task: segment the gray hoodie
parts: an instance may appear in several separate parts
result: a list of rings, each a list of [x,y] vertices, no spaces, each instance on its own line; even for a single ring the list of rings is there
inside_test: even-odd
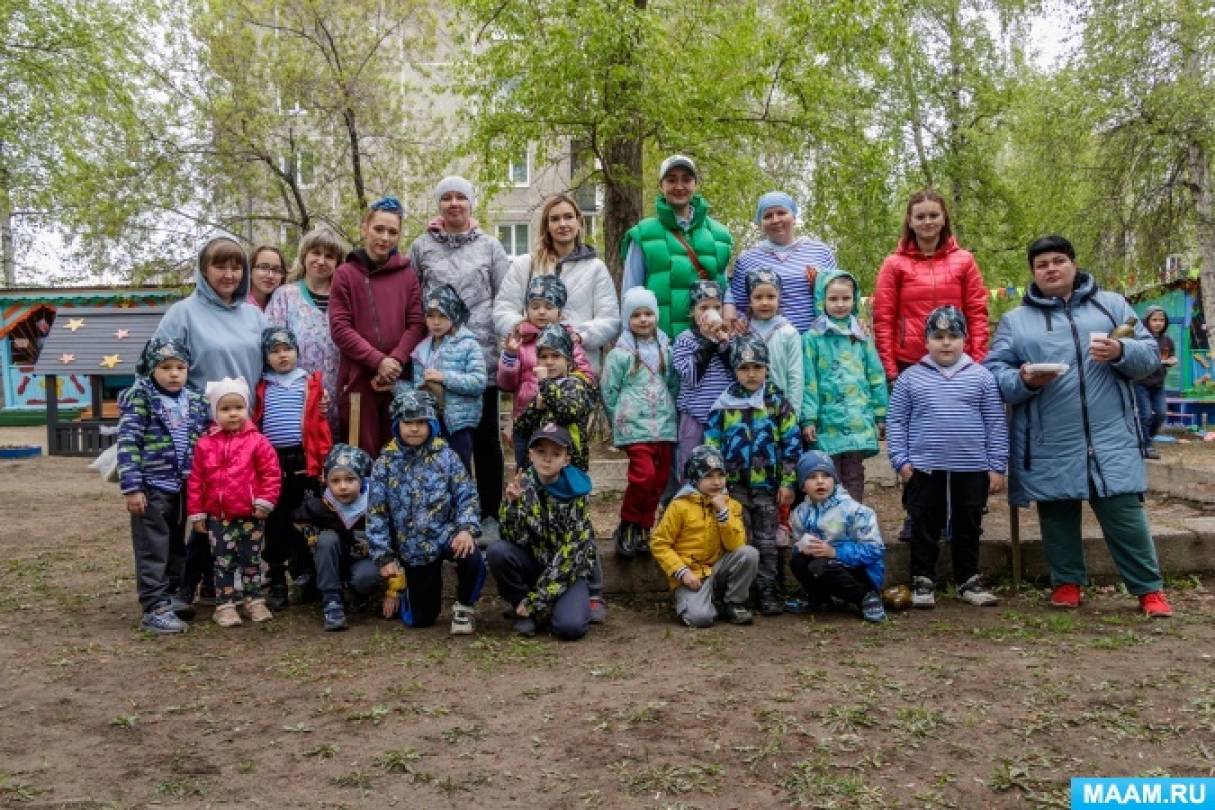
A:
[[[424,296],[435,286],[451,284],[471,312],[467,327],[476,337],[484,353],[487,369],[497,368],[499,349],[493,319],[493,303],[509,267],[509,259],[499,240],[474,228],[465,234],[450,234],[437,227],[431,227],[413,243],[410,249],[410,260],[420,279]]]
[[[217,239],[207,243],[200,252],[195,277],[195,290],[189,297],[172,305],[163,317],[157,329],[157,336],[176,338],[185,342],[192,354],[187,383],[202,392],[207,382],[225,377],[243,376],[254,391],[264,366],[260,341],[261,331],[269,325],[261,310],[246,302],[250,281],[250,273],[247,259],[243,261],[243,275],[230,304],[223,301],[206,280],[202,265],[203,254]]]

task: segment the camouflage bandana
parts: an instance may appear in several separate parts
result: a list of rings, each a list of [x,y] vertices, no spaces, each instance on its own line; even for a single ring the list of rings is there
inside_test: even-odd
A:
[[[956,337],[965,337],[967,333],[967,326],[965,316],[956,306],[946,305],[934,309],[927,318],[925,324],[925,334],[926,338],[937,332],[945,332]]]
[[[735,337],[730,341],[729,354],[731,368],[737,371],[743,364],[759,364],[765,366],[769,366],[769,355],[766,342],[758,335],[753,332],[749,332]]]
[[[323,472],[326,479],[333,470],[347,470],[362,482],[370,474],[373,462],[370,456],[360,448],[343,443],[334,444],[324,461]]]
[[[436,418],[436,409],[434,399],[428,392],[414,389],[402,388],[395,393],[390,409],[390,415],[393,422],[423,420],[432,420]]]
[[[539,333],[535,342],[537,356],[541,349],[549,349],[559,353],[572,363],[574,359],[573,341],[562,325],[551,324],[544,327]]]
[[[287,344],[298,352],[299,348],[298,341],[293,331],[287,327],[275,326],[264,329],[261,335],[261,346],[264,359],[269,354],[277,344]]]
[[[171,358],[181,360],[188,368],[191,361],[191,354],[185,343],[175,338],[153,337],[145,344],[136,366],[135,373],[140,376],[150,376],[154,369],[163,361]]]
[[[453,331],[467,323],[470,313],[468,308],[454,288],[447,283],[434,288],[427,293],[424,304],[424,312],[436,310],[453,322]]]
[[[719,450],[709,445],[701,445],[696,447],[685,463],[683,472],[685,480],[693,486],[697,485],[701,479],[714,470],[725,472],[724,459]]]
[[[782,281],[777,273],[773,270],[769,268],[756,268],[747,275],[746,282],[746,286],[748,297],[753,292],[756,287],[763,285],[769,285],[774,287],[780,295],[783,290]]]
[[[722,291],[720,286],[714,281],[701,279],[696,281],[691,287],[689,291],[690,305],[694,307],[703,300],[714,299],[718,301],[722,301]]]
[[[529,302],[534,299],[543,299],[559,310],[563,309],[567,301],[568,295],[566,285],[555,275],[541,275],[532,277],[528,285],[525,298]]]

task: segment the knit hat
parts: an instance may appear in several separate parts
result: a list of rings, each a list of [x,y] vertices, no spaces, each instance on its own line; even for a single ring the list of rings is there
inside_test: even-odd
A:
[[[205,398],[209,401],[212,418],[216,418],[219,401],[225,396],[231,394],[236,394],[242,397],[247,407],[250,401],[250,390],[248,384],[242,375],[235,378],[225,377],[220,380],[207,382],[204,393]]]
[[[799,488],[803,487],[805,482],[813,472],[826,472],[838,483],[838,473],[830,456],[820,451],[811,450],[802,454],[797,461],[796,470],[797,479]]]
[[[443,178],[436,186],[434,192],[434,197],[437,205],[447,192],[456,192],[464,196],[469,201],[470,213],[476,204],[476,194],[472,183],[463,177],[456,175],[452,175]]]
[[[1034,260],[1037,256],[1044,253],[1057,252],[1064,254],[1073,261],[1075,260],[1075,251],[1070,241],[1059,235],[1047,235],[1036,240],[1028,247],[1028,261],[1032,270]]]
[[[718,470],[725,472],[725,466],[724,459],[720,451],[714,447],[701,444],[694,449],[684,465],[683,473],[686,481],[694,486],[711,471]]]
[[[693,283],[689,290],[690,304],[693,308],[703,300],[710,299],[722,300],[722,291],[720,286],[715,281],[704,279],[699,279]]]
[[[529,302],[534,299],[541,299],[547,301],[559,310],[563,309],[566,303],[568,295],[566,285],[556,275],[536,275],[529,281],[526,293],[526,301]]]
[[[360,448],[343,443],[338,443],[333,446],[323,462],[323,472],[326,479],[333,470],[346,470],[350,472],[361,481],[365,480],[370,473],[373,463],[370,455]]]
[[[764,213],[771,208],[777,207],[786,208],[795,218],[799,212],[798,206],[791,196],[784,192],[774,191],[763,194],[759,199],[757,203],[754,220],[756,224],[761,224]]]
[[[467,322],[470,315],[469,310],[456,290],[449,284],[442,284],[430,290],[426,295],[423,307],[424,311],[436,310],[453,322],[453,329],[457,329]]]
[[[572,339],[563,326],[556,324],[549,324],[542,329],[537,336],[535,343],[537,354],[543,349],[549,349],[557,352],[565,357],[568,361],[573,362],[574,358],[574,352]]]
[[[946,332],[956,337],[965,337],[967,333],[967,324],[964,314],[956,307],[949,304],[935,308],[928,316],[925,323],[925,334],[926,338],[937,332]]]
[[[299,352],[299,343],[294,333],[290,328],[282,326],[273,326],[263,329],[261,336],[261,345],[263,358],[269,355],[275,346],[284,343]]]
[[[162,362],[170,358],[181,360],[188,367],[191,361],[191,354],[187,345],[179,339],[164,337],[151,337],[144,346],[135,369],[136,374],[140,376],[150,376],[154,369]]]
[[[436,418],[436,412],[435,401],[428,391],[402,387],[396,390],[390,408],[390,417],[394,424],[401,421],[432,420]]]
[[[534,431],[528,442],[528,448],[533,446],[538,442],[542,440],[552,441],[560,446],[568,449],[573,446],[572,438],[567,430],[559,425],[549,422]]]
[[[679,167],[686,169],[695,178],[699,179],[698,173],[692,158],[679,154],[668,156],[661,164],[658,179],[660,183],[672,169]]]
[[[743,364],[759,364],[769,366],[769,354],[766,342],[757,334],[753,332],[748,332],[731,339],[729,347],[729,356],[731,368],[737,371]]]
[[[628,331],[628,322],[634,312],[639,309],[645,308],[657,315],[659,311],[657,300],[655,293],[647,288],[639,286],[626,290],[622,298],[622,319],[625,331]]]
[[[772,268],[761,267],[750,270],[746,277],[746,288],[748,296],[753,292],[755,288],[761,285],[769,285],[775,287],[778,293],[783,292],[783,285],[779,275]]]

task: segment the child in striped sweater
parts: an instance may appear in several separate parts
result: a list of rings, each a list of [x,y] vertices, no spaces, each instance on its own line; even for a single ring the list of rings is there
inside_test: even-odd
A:
[[[673,362],[681,380],[676,405],[679,416],[676,469],[681,474],[692,451],[702,443],[711,408],[721,393],[736,381],[728,360],[730,329],[722,317],[723,290],[715,281],[698,279],[690,288],[689,295],[693,325],[677,336],[672,349]]]
[[[941,531],[950,526],[954,574],[958,597],[975,606],[994,606],[998,599],[985,588],[978,572],[981,519],[989,493],[1003,490],[1008,454],[1008,438],[1003,406],[994,376],[963,351],[968,326],[960,309],[946,305],[931,312],[924,327],[928,354],[898,376],[893,389],[887,421],[888,450],[891,463],[904,483],[903,504],[914,526],[910,549],[914,607],[935,607],[934,590]]]

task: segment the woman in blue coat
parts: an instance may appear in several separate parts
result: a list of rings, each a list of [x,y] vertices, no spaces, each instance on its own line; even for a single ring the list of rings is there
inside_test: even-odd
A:
[[[1159,563],[1142,502],[1147,480],[1136,416],[1133,383],[1159,367],[1157,343],[1141,323],[1130,337],[1107,336],[1135,314],[1128,302],[1116,293],[1100,289],[1091,275],[1078,271],[1073,246],[1061,236],[1046,236],[1029,245],[1028,257],[1034,280],[1019,307],[1004,315],[984,365],[996,376],[1004,400],[1012,406],[1009,500],[1016,506],[1037,502],[1045,553],[1051,574],[1053,606],[1078,608],[1087,579],[1081,532],[1081,503],[1087,500],[1098,519],[1117,570],[1148,616],[1159,617],[1172,615],[1164,595]],[[1064,364],[1066,371],[1039,369],[1034,364]]]

